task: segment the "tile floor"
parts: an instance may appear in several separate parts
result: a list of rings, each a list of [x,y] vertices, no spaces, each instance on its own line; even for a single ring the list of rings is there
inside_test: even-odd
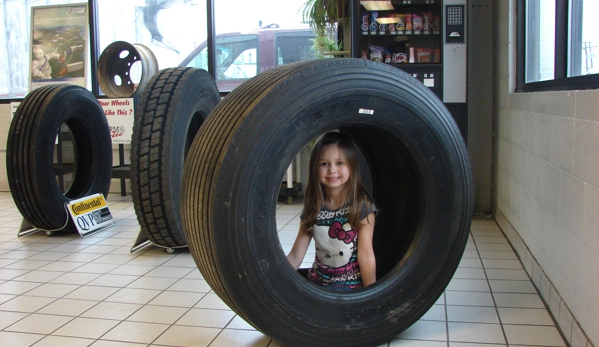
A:
[[[130,346],[282,346],[254,329],[228,309],[210,289],[197,269],[189,252],[185,250],[170,254],[152,245],[131,254],[130,250],[139,229],[130,197],[109,196],[108,202],[117,226],[83,239],[76,234],[47,236],[42,232],[16,238],[22,219],[9,193],[0,193],[0,346],[67,346],[121,347]],[[495,223],[489,220],[473,220],[470,240],[457,273],[440,299],[422,319],[383,346],[434,347],[567,346],[517,257]],[[278,204],[277,218],[282,246],[287,252],[291,247],[299,222],[298,215],[301,207],[300,203],[293,205]]]

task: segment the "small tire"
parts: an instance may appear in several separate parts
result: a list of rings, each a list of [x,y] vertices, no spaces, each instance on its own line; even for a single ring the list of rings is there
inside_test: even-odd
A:
[[[185,157],[194,138],[208,114],[220,100],[219,93],[212,77],[205,70],[190,68],[169,68],[160,71],[151,78],[142,95],[136,109],[131,148],[131,189],[135,211],[142,231],[153,244],[170,248],[185,247],[187,243],[183,231],[180,213],[180,193]]]
[[[29,93],[20,104],[10,126],[7,143],[7,173],[9,186],[14,200],[23,217],[35,227],[44,230],[62,230],[70,219],[64,205],[70,201],[98,193],[107,196],[111,182],[112,158],[112,144],[107,120],[97,99],[87,89],[73,85],[54,84],[38,88]],[[54,143],[63,123],[69,127],[74,145],[74,170],[72,183],[66,192],[60,190],[54,176]]]
[[[472,182],[466,147],[457,127],[448,111],[433,93],[411,76],[388,65],[357,59],[327,59],[289,64],[262,73],[236,89],[215,108],[197,136],[189,153],[184,172],[182,198],[184,228],[191,252],[202,274],[217,295],[245,320],[268,336],[289,346],[372,346],[384,343],[410,326],[429,310],[443,292],[457,268],[467,241],[472,214]],[[377,282],[371,286],[348,292],[336,292],[317,286],[299,275],[288,262],[277,235],[276,202],[281,180],[289,164],[304,146],[319,135],[335,129],[341,129],[351,134],[366,159],[361,166],[369,171],[372,192],[379,209],[374,234],[374,248],[377,259]]]

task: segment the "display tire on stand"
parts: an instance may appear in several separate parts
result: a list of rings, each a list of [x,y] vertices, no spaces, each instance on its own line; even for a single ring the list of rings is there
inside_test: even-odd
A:
[[[91,92],[79,86],[62,84],[54,84],[38,88],[30,92],[20,104],[11,123],[7,143],[7,173],[10,190],[17,207],[27,221],[37,228],[50,231],[63,229],[70,219],[64,205],[69,201],[99,193],[107,196],[111,182],[112,158],[112,144],[108,124],[103,110]],[[66,193],[59,189],[54,173],[54,156],[55,142],[63,124],[69,127],[74,147],[74,169],[72,182]],[[67,231],[75,231],[73,224]]]
[[[183,232],[180,211],[180,193],[185,157],[194,138],[208,114],[220,100],[219,92],[211,75],[204,70],[192,68],[170,68],[159,71],[151,78],[142,95],[136,109],[131,148],[131,189],[135,211],[143,233],[153,243],[159,246],[170,248],[185,247],[187,243]]]
[[[185,165],[182,195],[183,223],[190,250],[203,276],[220,298],[250,324],[272,338],[290,346],[374,346],[385,342],[409,327],[431,308],[445,289],[457,268],[467,241],[472,214],[472,187],[470,166],[464,142],[452,117],[435,95],[410,75],[388,65],[357,59],[327,59],[284,65],[260,74],[234,90],[213,111],[194,141]],[[374,248],[377,259],[377,282],[365,288],[344,292],[333,291],[317,286],[298,274],[288,262],[278,237],[275,217],[277,196],[281,180],[290,162],[305,145],[318,136],[336,128],[350,134],[367,160],[364,164],[372,179],[371,189],[379,209],[374,234]]]

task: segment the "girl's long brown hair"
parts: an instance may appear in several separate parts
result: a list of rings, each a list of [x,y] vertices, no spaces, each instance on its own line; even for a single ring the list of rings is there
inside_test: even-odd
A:
[[[361,223],[360,214],[362,210],[373,211],[375,208],[373,199],[364,187],[362,183],[356,148],[351,138],[345,133],[336,131],[327,133],[317,140],[310,157],[309,168],[309,175],[305,193],[304,206],[302,214],[302,223],[310,232],[318,215],[324,205],[325,193],[323,188],[318,178],[318,168],[319,158],[324,147],[336,144],[345,156],[346,164],[349,165],[350,175],[345,187],[343,200],[345,206],[349,206],[349,213],[348,217],[350,225],[355,228],[359,228]]]

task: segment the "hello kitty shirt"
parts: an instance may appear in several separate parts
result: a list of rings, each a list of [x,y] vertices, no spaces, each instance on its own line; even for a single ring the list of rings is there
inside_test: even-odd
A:
[[[348,223],[349,207],[343,207],[334,211],[323,208],[318,215],[313,228],[313,237],[315,241],[316,251],[315,261],[308,272],[308,279],[317,284],[332,290],[349,290],[363,287],[358,260],[358,231]],[[363,210],[360,216],[361,221],[373,211]]]

